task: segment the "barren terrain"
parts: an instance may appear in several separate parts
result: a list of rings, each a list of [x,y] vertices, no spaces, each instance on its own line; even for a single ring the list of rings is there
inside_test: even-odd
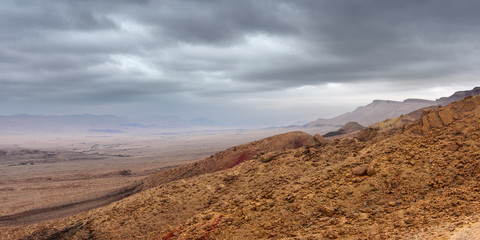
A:
[[[208,132],[192,134],[178,133],[151,135],[106,134],[72,135],[51,134],[47,135],[4,135],[0,137],[0,219],[0,226],[6,226],[28,224],[69,215],[107,204],[135,193],[140,181],[147,176],[181,164],[185,164],[205,158],[223,149],[277,133],[280,129],[257,131],[242,131]]]
[[[234,147],[203,160],[189,165],[172,168],[170,173],[179,175],[173,179],[162,181],[166,177],[160,173],[150,176],[160,181],[147,180],[141,184],[153,183],[138,193],[109,205],[65,218],[22,227],[8,227],[0,230],[5,239],[186,239],[433,239],[477,239],[480,206],[479,197],[480,110],[480,97],[472,97],[445,107],[425,111],[418,120],[403,121],[404,125],[395,128],[390,122],[361,130],[354,136],[329,140],[299,132],[293,132]],[[202,172],[205,166],[220,166],[217,172]]]

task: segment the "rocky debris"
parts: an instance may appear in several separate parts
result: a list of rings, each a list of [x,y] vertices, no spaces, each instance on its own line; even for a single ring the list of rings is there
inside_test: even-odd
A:
[[[445,148],[448,150],[452,152],[454,152],[458,151],[458,150],[461,146],[461,144],[455,143],[455,142],[450,144]]]
[[[314,135],[314,139],[319,145],[323,145],[327,143],[327,140],[325,138],[318,134],[316,134]]]
[[[236,179],[238,175],[232,174],[227,174],[223,179],[224,182],[229,183],[230,183]]]
[[[431,106],[425,108],[419,109],[404,115],[400,115],[399,117],[391,119],[387,119],[381,122],[374,124],[369,127],[375,129],[378,133],[382,133],[391,131],[397,129],[402,129],[402,131],[410,129],[410,128],[415,125],[413,123],[421,118],[424,111],[429,111],[427,110],[439,108],[439,106]]]
[[[389,201],[388,204],[390,207],[393,207],[401,205],[401,201]]]
[[[329,217],[332,217],[335,213],[335,209],[331,207],[325,206],[320,206],[319,208],[318,206],[318,211],[324,214]]]
[[[278,152],[269,152],[261,156],[261,162],[265,162],[263,163],[269,162],[276,158],[276,157],[281,154]]]
[[[119,174],[125,176],[127,176],[132,175],[132,171],[130,170],[121,170]]]
[[[305,154],[306,150],[304,149],[299,149],[295,151],[294,156],[295,157],[297,158],[301,157]]]
[[[429,133],[433,129],[437,128],[441,128],[449,125],[459,118],[462,113],[470,112],[480,105],[480,99],[477,97],[468,97],[462,101],[453,103],[445,107],[437,109],[433,109],[426,111],[422,116],[421,120],[424,133]]]
[[[377,129],[371,128],[370,127],[362,130],[356,135],[356,138],[361,141],[368,141],[374,138],[377,134]]]
[[[352,174],[358,176],[362,176],[366,175],[371,176],[375,174],[375,169],[372,167],[366,164],[355,167],[355,168],[352,169]]]
[[[201,161],[177,167],[160,172],[145,179],[142,188],[146,189],[161,185],[174,180],[191,177],[223,170],[234,167],[246,161],[250,160],[267,153],[292,149],[298,149],[305,146],[313,146],[318,144],[314,138],[314,137],[306,133],[298,131],[291,132],[277,135],[253,142],[233,147],[221,152]],[[268,161],[273,159],[262,158],[262,161]]]

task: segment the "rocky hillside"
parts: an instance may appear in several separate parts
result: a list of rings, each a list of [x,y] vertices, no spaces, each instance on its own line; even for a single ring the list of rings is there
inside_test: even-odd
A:
[[[218,153],[204,160],[166,170],[153,175],[147,178],[141,185],[141,189],[143,190],[157,186],[172,181],[227,169],[231,168],[250,159],[256,158],[268,152],[273,153],[286,150],[299,148],[305,146],[311,146],[317,144],[319,138],[315,138],[308,134],[296,131],[270,137],[257,141],[233,147]]]
[[[401,102],[386,100],[375,100],[371,103],[365,106],[360,106],[352,112],[348,113],[329,119],[318,119],[307,124],[306,127],[311,127],[329,125],[342,125],[348,122],[357,122],[364,126],[368,126],[377,122],[390,118],[395,118],[402,114],[406,114],[415,110],[430,106],[436,103],[433,101],[417,99],[408,99]]]
[[[445,106],[449,104],[463,99],[466,97],[471,96],[475,96],[480,95],[480,87],[475,87],[474,89],[470,90],[462,91],[458,91],[456,92],[452,95],[448,97],[443,97],[436,100],[435,103],[437,105]]]
[[[372,125],[369,127],[381,132],[385,132],[394,129],[401,128],[408,123],[413,122],[421,118],[422,115],[424,111],[427,111],[433,109],[439,108],[439,106],[431,106],[433,107],[428,107],[420,109],[414,111],[404,115],[400,115],[399,117],[382,121]]]
[[[418,120],[382,131],[374,128],[366,128],[355,136],[325,142],[322,138],[312,145],[258,154],[231,168],[216,172],[177,180],[154,187],[112,204],[80,215],[31,226],[0,229],[0,235],[5,239],[249,239],[467,239],[479,230],[480,190],[480,141],[480,97],[471,97],[442,108],[431,109],[424,112]]]
[[[443,97],[436,100],[435,101],[419,99],[407,99],[401,102],[386,100],[375,100],[368,105],[359,107],[352,112],[346,113],[330,119],[318,119],[305,125],[305,127],[325,126],[342,125],[348,122],[357,122],[364,126],[368,126],[375,123],[388,119],[392,119],[419,109],[440,105],[445,106],[453,102],[458,101],[468,96],[475,96],[480,95],[480,87],[473,88],[475,89],[464,91],[459,91],[448,97]]]
[[[364,129],[364,127],[358,123],[356,122],[349,122],[336,131],[326,133],[323,137],[329,137],[347,134],[348,133],[352,133]]]

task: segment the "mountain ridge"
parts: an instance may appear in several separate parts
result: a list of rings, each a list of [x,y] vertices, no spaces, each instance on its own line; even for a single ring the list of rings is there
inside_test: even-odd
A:
[[[384,100],[374,100],[368,105],[357,107],[354,111],[345,113],[329,119],[324,118],[320,118],[304,125],[304,127],[311,127],[329,125],[336,125],[334,126],[342,125],[348,122],[357,122],[364,126],[368,126],[387,119],[395,118],[403,114],[407,114],[411,112],[422,108],[435,106],[436,105],[445,106],[451,103],[462,99],[468,96],[480,95],[480,87],[476,87],[470,90],[458,91],[448,97],[444,97],[434,100],[436,101],[414,98],[406,99],[402,101]]]
[[[191,120],[184,120],[176,116],[158,116],[147,118],[138,118],[134,119],[127,117],[110,114],[101,115],[89,114],[55,115],[33,114],[16,114],[14,115],[0,115],[0,132],[5,133],[17,134],[46,133],[81,133],[90,132],[121,133],[159,129],[178,129],[196,127],[209,127],[222,126],[206,118],[195,118]]]

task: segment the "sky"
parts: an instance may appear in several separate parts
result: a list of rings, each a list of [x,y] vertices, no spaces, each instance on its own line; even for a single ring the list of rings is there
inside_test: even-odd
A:
[[[408,98],[434,99],[479,86],[480,58],[480,1],[422,0],[349,0],[275,0],[168,0],[154,1],[106,0],[102,1],[86,0],[0,0],[0,115],[21,114],[114,114],[133,117],[175,115],[185,119],[204,117],[220,123],[263,126],[285,124],[331,117],[353,110],[376,99],[402,100]]]

